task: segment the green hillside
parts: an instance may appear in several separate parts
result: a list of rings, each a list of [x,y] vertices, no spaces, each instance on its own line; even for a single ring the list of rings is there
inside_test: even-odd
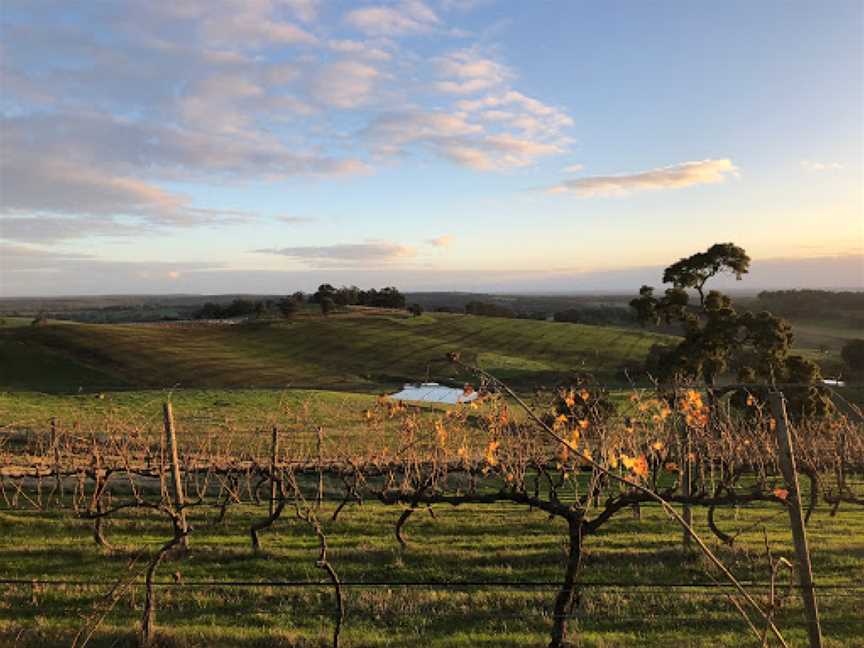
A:
[[[412,318],[393,313],[363,314],[357,313],[327,318],[304,318],[291,322],[256,323],[230,326],[187,326],[55,324],[0,329],[0,389],[60,390],[167,387],[212,387],[269,386],[320,387],[370,392],[408,380],[424,379],[428,367],[433,379],[463,379],[443,359],[446,352],[453,350],[525,388],[554,381],[571,370],[592,372],[599,381],[620,382],[622,366],[639,364],[651,345],[664,339],[661,335],[632,330],[572,324],[440,314]]]

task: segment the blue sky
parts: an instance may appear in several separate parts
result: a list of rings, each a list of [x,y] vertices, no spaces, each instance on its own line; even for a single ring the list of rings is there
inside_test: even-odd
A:
[[[70,3],[5,1],[0,42],[0,295],[126,292],[287,292],[321,283],[397,284],[407,289],[622,290],[656,278],[658,268],[719,241],[735,241],[755,259],[749,286],[864,286],[864,55],[862,2],[531,2],[472,0],[338,2],[323,0],[210,0]]]

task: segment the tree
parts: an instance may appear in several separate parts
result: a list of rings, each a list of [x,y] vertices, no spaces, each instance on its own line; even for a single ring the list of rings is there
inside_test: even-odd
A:
[[[846,342],[842,348],[841,355],[848,368],[856,373],[864,372],[864,339],[853,339]]]
[[[672,284],[661,298],[654,296],[654,287],[642,286],[638,297],[630,302],[641,324],[677,323],[682,327],[683,341],[671,347],[654,347],[649,357],[650,369],[659,379],[676,382],[702,379],[710,391],[728,368],[735,368],[739,381],[792,382],[817,383],[821,378],[818,366],[802,357],[789,355],[793,337],[790,325],[784,320],[764,311],[759,313],[737,312],[728,296],[716,290],[706,291],[707,281],[721,273],[732,273],[739,279],[748,272],[750,260],[743,249],[730,243],[712,245],[707,251],[680,260],[664,270],[663,282]],[[691,305],[688,289],[697,291],[700,304]]]
[[[321,310],[321,314],[326,317],[331,313],[335,305],[335,304],[332,298],[328,296],[325,296],[320,298],[319,302]]]
[[[319,303],[320,305],[322,299],[327,298],[332,300],[337,290],[330,284],[321,284],[316,292],[310,298],[310,303]]]
[[[741,280],[743,275],[749,271],[750,258],[743,249],[731,243],[713,244],[706,252],[696,254],[682,259],[666,268],[663,277],[663,283],[671,283],[676,289],[683,290],[690,288],[696,290],[700,297],[700,303],[704,305],[706,297],[704,293],[704,287],[707,281],[717,275],[726,272],[734,274],[737,280]]]
[[[283,318],[289,319],[293,317],[301,306],[293,296],[287,296],[278,300],[277,304],[277,308]]]

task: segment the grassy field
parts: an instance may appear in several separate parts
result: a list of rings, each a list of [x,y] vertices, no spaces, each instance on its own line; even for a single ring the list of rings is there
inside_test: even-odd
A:
[[[326,318],[301,318],[296,321],[225,326],[91,325],[66,323],[35,327],[9,327],[0,331],[0,388],[44,391],[119,388],[292,386],[372,392],[430,375],[434,378],[464,380],[444,360],[445,352],[454,351],[524,388],[553,383],[572,370],[591,372],[602,382],[622,382],[621,367],[639,364],[652,344],[668,339],[652,333],[606,327],[440,314],[411,318],[395,314],[367,316],[351,315]]]
[[[373,395],[315,390],[249,390],[167,390],[108,392],[74,395],[56,395],[33,392],[0,392],[0,423],[4,428],[22,431],[46,432],[52,416],[63,429],[77,428],[85,433],[102,430],[109,426],[116,429],[129,427],[158,439],[162,426],[162,403],[171,399],[179,432],[199,437],[211,432],[224,433],[231,430],[247,432],[263,431],[268,433],[273,424],[287,429],[300,417],[310,430],[320,425],[333,432],[350,436],[363,419],[363,413],[377,401]]]
[[[565,537],[561,523],[513,505],[436,507],[436,519],[418,512],[407,525],[408,549],[401,550],[393,538],[393,526],[401,509],[371,502],[345,510],[336,523],[328,520],[334,503],[325,501],[323,514],[332,563],[346,585],[347,620],[342,639],[345,646],[410,646],[421,640],[430,647],[545,646],[552,604],[563,564]],[[176,574],[188,586],[163,587],[157,619],[165,646],[325,646],[331,631],[332,592],[325,586],[267,586],[264,581],[324,582],[316,566],[317,542],[306,526],[288,515],[263,537],[264,551],[256,554],[249,547],[248,525],[259,513],[232,508],[224,526],[195,534],[190,556],[166,562],[158,580],[172,584]],[[698,587],[713,584],[701,559],[683,554],[679,532],[656,508],[644,507],[641,521],[625,511],[587,541],[576,636],[579,646],[754,646],[743,622],[721,590]],[[144,547],[154,548],[170,534],[164,523],[135,512],[113,518],[105,532],[114,549],[101,551],[92,542],[88,525],[69,514],[10,510],[0,512],[2,571],[5,578],[104,581],[99,587],[73,584],[58,586],[0,585],[0,643],[22,646],[66,646],[114,580],[124,574],[129,559]],[[827,647],[864,646],[864,624],[859,609],[864,579],[864,513],[846,510],[833,519],[825,508],[814,515],[809,528]],[[735,550],[716,547],[739,578],[765,583],[763,525],[775,556],[793,557],[786,517],[767,505],[722,512],[717,519],[725,530],[745,529]],[[142,591],[135,588],[123,596],[96,633],[91,646],[129,645],[139,621]],[[806,644],[801,605],[793,594],[778,613],[779,624],[794,647]],[[260,581],[259,587],[193,586],[200,581]],[[362,584],[382,580],[400,583],[433,583],[420,586]],[[695,518],[704,533],[704,509]],[[498,585],[458,585],[478,581]],[[541,585],[512,587],[529,581]]]

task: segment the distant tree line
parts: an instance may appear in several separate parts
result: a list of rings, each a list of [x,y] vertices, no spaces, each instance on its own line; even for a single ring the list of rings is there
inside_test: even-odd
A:
[[[193,319],[225,319],[242,317],[253,318],[290,318],[307,303],[319,305],[323,315],[328,315],[334,308],[358,305],[372,307],[402,309],[406,309],[406,297],[396,288],[391,286],[378,289],[361,289],[355,286],[336,288],[329,284],[321,284],[315,293],[307,295],[299,291],[283,297],[258,300],[238,298],[226,304],[208,302],[192,313]],[[413,303],[408,310],[415,315],[423,314],[422,307]]]
[[[406,296],[393,286],[377,289],[373,288],[365,290],[361,289],[356,286],[344,286],[336,288],[330,284],[322,284],[310,298],[310,303],[320,304],[326,300],[330,300],[332,305],[341,306],[357,305],[370,307],[404,309],[406,305]]]
[[[208,319],[225,319],[241,317],[271,318],[278,317],[288,318],[294,315],[302,306],[306,298],[303,292],[299,292],[277,299],[253,300],[238,298],[226,304],[220,304],[212,302],[207,302],[192,314],[192,318],[197,320]]]
[[[516,312],[508,307],[489,302],[471,301],[465,305],[464,310],[465,314],[490,317],[509,318],[516,318]]]
[[[638,323],[637,319],[633,312],[626,308],[611,306],[591,306],[582,308],[572,308],[555,312],[553,316],[554,321],[595,325],[612,325],[631,326]]]
[[[788,317],[799,317],[817,314],[820,318],[829,315],[848,315],[855,311],[859,317],[864,317],[864,292],[854,292],[850,291],[838,292],[822,290],[803,290],[794,290],[763,291],[758,294],[759,301],[765,308]]]
[[[581,323],[596,325],[613,325],[632,326],[637,324],[637,319],[630,309],[625,306],[587,306],[580,308],[570,308],[553,312],[552,319],[557,322]],[[463,309],[453,306],[440,306],[435,308],[435,312],[464,313],[472,315],[490,317],[524,319],[543,321],[549,319],[550,315],[549,311],[515,309],[498,303],[475,300],[467,303]]]

